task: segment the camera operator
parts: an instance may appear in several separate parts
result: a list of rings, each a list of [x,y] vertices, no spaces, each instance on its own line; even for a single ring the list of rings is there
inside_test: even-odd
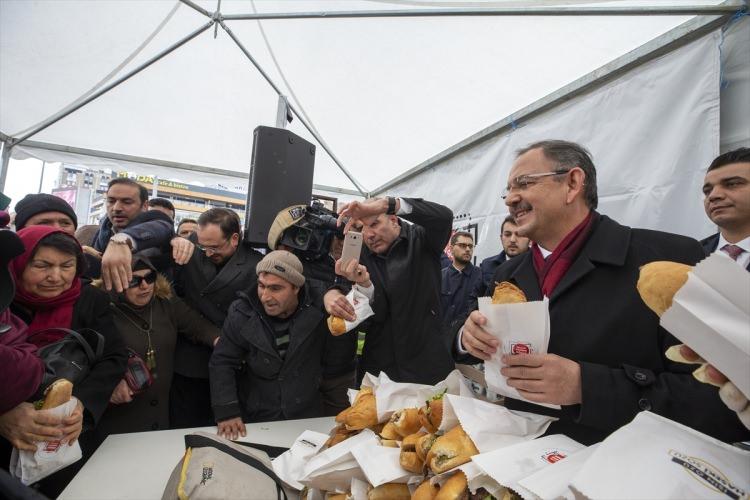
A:
[[[278,213],[269,231],[268,242],[270,250],[286,250],[295,254],[303,264],[303,274],[308,281],[320,283],[324,290],[334,285],[338,279],[335,270],[335,262],[340,258],[343,245],[343,233],[337,225],[337,214],[326,209],[321,203],[314,201],[311,206],[297,205],[285,208]],[[325,353],[322,370],[322,379],[320,388],[325,415],[329,416],[334,415],[349,406],[347,389],[356,387],[356,365],[357,331],[336,337],[328,334],[325,343]]]

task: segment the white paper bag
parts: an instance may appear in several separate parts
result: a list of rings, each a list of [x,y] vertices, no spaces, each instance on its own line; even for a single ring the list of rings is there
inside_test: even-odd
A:
[[[286,483],[297,490],[301,490],[304,486],[298,481],[305,476],[304,469],[308,461],[322,448],[329,437],[327,434],[306,430],[297,438],[289,450],[280,455],[272,461],[273,471]]]
[[[573,491],[568,487],[573,476],[575,476],[599,444],[595,444],[577,451],[565,458],[545,467],[518,481],[519,485],[538,498],[545,500],[561,499],[570,500],[576,500]]]
[[[400,452],[400,448],[388,447],[372,443],[367,443],[352,449],[352,453],[373,488],[389,482],[406,483],[412,474],[401,467],[399,460]]]
[[[446,431],[460,423],[480,452],[484,453],[532,439],[544,434],[551,423],[557,419],[553,417],[518,411],[513,411],[501,406],[477,399],[451,395],[444,396],[443,413],[440,429]]]
[[[79,460],[82,456],[80,445],[77,440],[73,445],[63,444],[58,440],[36,443],[37,448],[35,452],[24,450],[12,449],[10,468],[11,475],[21,480],[23,484],[28,485],[36,482]],[[48,410],[41,410],[60,417],[68,417],[75,411],[78,401],[75,397],[66,403]]]
[[[304,467],[303,476],[298,482],[307,486],[330,491],[345,491],[349,488],[352,478],[367,480],[352,452],[357,446],[371,442],[377,444],[378,438],[371,430],[365,429],[360,433],[337,444],[311,457]]]
[[[474,456],[472,460],[489,476],[499,484],[515,491],[525,498],[533,498],[533,495],[519,484],[519,480],[546,466],[561,460],[585,447],[581,444],[561,434],[556,434],[506,447],[487,453]]]
[[[520,395],[516,389],[508,386],[506,378],[500,373],[500,369],[506,366],[500,359],[505,354],[519,354],[523,353],[546,354],[549,342],[550,326],[548,300],[509,304],[492,304],[491,297],[479,297],[478,304],[480,313],[488,319],[484,329],[499,341],[499,347],[489,361],[485,361],[485,379],[487,383],[487,388],[495,393],[516,399],[528,401]],[[560,405],[544,404],[542,406],[559,409]]]
[[[750,493],[750,453],[719,441],[673,421],[649,412],[640,412],[631,423],[620,428],[601,443],[571,481],[571,489],[589,498],[626,499],[682,499],[693,498],[710,499],[747,498]]]
[[[375,314],[370,305],[368,297],[354,287],[353,287],[345,298],[354,307],[356,321],[350,322],[344,319],[346,330],[344,331],[349,332],[365,320]]]
[[[689,274],[687,283],[675,294],[672,306],[662,315],[660,323],[667,330],[727,376],[746,397],[750,397],[750,274],[738,267],[735,261],[715,253],[696,265]]]

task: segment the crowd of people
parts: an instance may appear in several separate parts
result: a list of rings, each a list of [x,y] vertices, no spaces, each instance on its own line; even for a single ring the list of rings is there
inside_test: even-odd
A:
[[[748,431],[720,399],[716,388],[696,381],[689,365],[672,362],[663,353],[678,341],[663,328],[635,290],[640,266],[663,259],[693,265],[712,252],[722,253],[750,272],[750,149],[743,148],[720,155],[708,168],[703,192],[706,214],[720,230],[702,242],[669,233],[627,227],[598,212],[596,169],[586,148],[568,141],[538,141],[519,151],[502,194],[510,214],[501,224],[499,253],[473,266],[474,238],[470,232],[454,231],[452,209],[424,199],[384,197],[351,202],[340,208],[339,224],[361,231],[364,243],[360,258],[342,264],[340,234],[330,238],[330,253],[312,261],[280,243],[279,234],[269,237],[269,249],[256,249],[244,239],[238,214],[226,208],[211,208],[194,219],[182,219],[175,229],[175,209],[168,199],[151,198],[144,187],[125,177],[111,180],[106,195],[107,214],[98,226],[78,226],[75,212],[64,200],[48,194],[29,194],[15,205],[15,230],[0,230],[0,271],[3,281],[0,297],[0,373],[4,382],[0,392],[0,458],[6,468],[11,448],[34,450],[37,442],[54,439],[81,443],[85,459],[41,481],[41,490],[55,497],[108,434],[216,425],[220,435],[234,439],[245,434],[244,423],[332,415],[349,405],[345,390],[356,386],[365,372],[386,374],[395,381],[433,384],[445,378],[457,363],[482,363],[499,349],[497,340],[483,329],[486,319],[476,310],[478,297],[491,295],[497,282],[511,281],[532,301],[548,297],[551,328],[548,354],[505,355],[502,373],[527,401],[561,406],[560,411],[507,398],[506,406],[557,416],[548,432],[565,434],[585,444],[596,443],[646,409],[728,442],[748,439]],[[105,345],[86,377],[73,387],[78,409],[64,419],[34,409],[32,402],[40,397],[45,367],[36,350],[61,340],[68,330],[99,332]],[[345,297],[353,287],[369,298],[374,314],[347,334],[332,336],[325,321],[330,314],[355,322],[355,308]],[[361,355],[357,354],[358,332],[366,333]]]

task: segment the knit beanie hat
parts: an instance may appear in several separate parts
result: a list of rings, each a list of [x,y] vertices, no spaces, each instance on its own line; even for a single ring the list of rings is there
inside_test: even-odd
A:
[[[302,263],[293,253],[285,250],[277,250],[269,253],[256,265],[256,274],[264,273],[262,272],[273,274],[286,280],[295,286],[300,287],[304,285],[305,280]]]
[[[16,214],[15,219],[15,225],[17,231],[24,228],[28,219],[39,213],[48,212],[59,212],[64,214],[71,218],[75,227],[77,228],[77,217],[75,212],[71,205],[61,198],[53,195],[42,193],[37,194],[29,194],[15,204],[15,210]]]

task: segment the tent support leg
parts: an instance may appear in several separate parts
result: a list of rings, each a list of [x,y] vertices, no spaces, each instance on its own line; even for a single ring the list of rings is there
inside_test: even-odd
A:
[[[4,192],[5,186],[9,164],[10,156],[12,147],[10,143],[6,141],[2,141],[2,152],[0,156],[0,192]]]
[[[38,126],[23,136],[18,139],[13,141],[11,145],[15,146],[45,129],[74,112],[126,81],[146,68],[153,64],[211,27],[215,22],[212,20],[194,31],[181,40],[177,42],[120,78],[91,95],[87,98],[71,107],[63,110],[47,119]]]
[[[343,165],[333,153],[325,142],[312,128],[301,115],[291,104],[287,102],[288,107],[317,141],[338,167],[352,183],[362,196],[369,197],[365,189]],[[252,56],[221,18],[217,21],[238,47],[245,55],[279,96],[283,96],[280,90]]]

